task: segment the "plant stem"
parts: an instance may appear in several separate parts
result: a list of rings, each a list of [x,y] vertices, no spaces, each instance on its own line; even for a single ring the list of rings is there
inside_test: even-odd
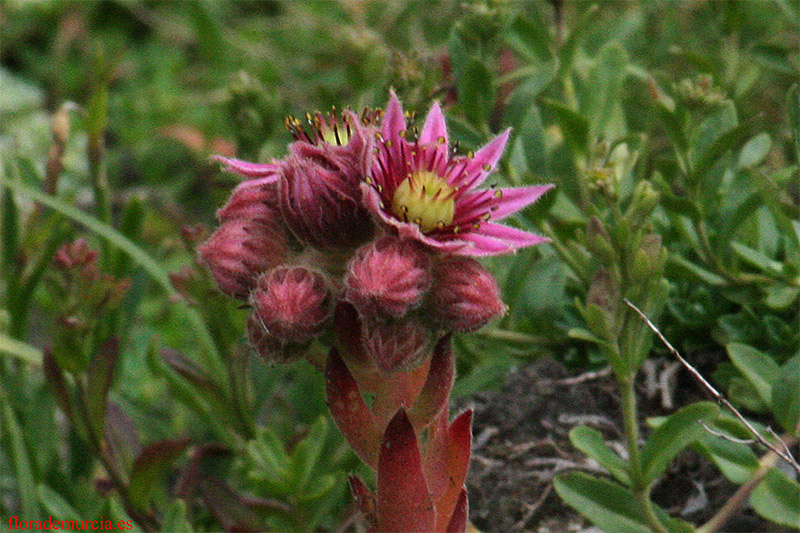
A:
[[[639,448],[639,434],[634,384],[635,374],[630,373],[626,376],[618,378],[622,401],[622,407],[624,427],[629,458],[630,476],[633,490],[645,519],[652,530],[661,533],[669,533],[656,515],[650,497],[650,485],[644,478]]]

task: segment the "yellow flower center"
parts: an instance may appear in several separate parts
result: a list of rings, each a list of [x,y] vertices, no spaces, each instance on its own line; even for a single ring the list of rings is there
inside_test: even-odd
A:
[[[437,228],[442,228],[453,222],[455,200],[453,195],[454,189],[443,178],[432,172],[423,170],[412,173],[399,185],[393,197],[392,208],[393,213],[402,220],[415,223],[426,233]]]

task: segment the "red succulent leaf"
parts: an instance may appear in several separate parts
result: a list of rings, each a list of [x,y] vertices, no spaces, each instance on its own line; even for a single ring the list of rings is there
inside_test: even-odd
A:
[[[378,466],[378,529],[382,531],[432,531],[435,520],[435,510],[425,480],[420,453],[414,429],[405,411],[401,408],[386,428],[380,451]]]
[[[326,378],[326,388],[328,404],[335,422],[353,449],[364,462],[373,468],[377,465],[380,434],[372,415],[360,392],[356,382],[336,349],[332,349],[328,358],[325,374]]]
[[[398,373],[387,376],[383,376],[380,380],[372,406],[372,412],[377,424],[381,428],[385,428],[391,419],[397,412],[401,408],[408,410],[413,406],[429,375],[431,361],[428,357],[426,360],[408,372]]]
[[[450,337],[448,333],[440,339],[434,349],[426,381],[416,401],[409,412],[409,416],[414,426],[419,429],[430,424],[441,411],[447,407],[450,393],[453,383],[455,371],[454,359],[450,343]]]
[[[375,498],[374,494],[370,491],[359,477],[352,474],[349,478],[349,485],[356,504],[368,523],[370,529],[374,529],[377,524],[377,511]]]
[[[447,533],[463,533],[466,529],[466,524],[468,517],[468,501],[466,489],[462,488],[461,490],[449,523],[446,529]]]
[[[438,514],[437,530],[443,530],[457,504],[460,492],[464,484],[469,464],[472,437],[471,430],[473,410],[466,410],[454,419],[449,428],[447,438],[447,444],[444,449],[446,461],[447,482],[443,492],[438,497],[436,506]]]

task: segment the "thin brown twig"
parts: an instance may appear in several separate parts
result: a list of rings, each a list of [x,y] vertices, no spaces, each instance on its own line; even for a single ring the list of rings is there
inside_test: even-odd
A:
[[[800,476],[800,465],[790,452],[785,442],[770,429],[770,433],[781,445],[781,449],[771,443],[720,393],[687,361],[678,352],[644,313],[626,298],[625,303],[636,312],[667,348],[681,363],[703,386],[714,398],[718,403],[726,407],[748,430],[758,441],[762,445],[792,466]]]

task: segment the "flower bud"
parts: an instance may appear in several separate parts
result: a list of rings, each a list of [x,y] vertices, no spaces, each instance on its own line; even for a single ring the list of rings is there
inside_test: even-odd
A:
[[[222,292],[229,296],[240,299],[246,299],[250,291],[255,285],[259,275],[282,262],[287,252],[286,245],[278,235],[267,227],[249,220],[237,219],[228,222],[219,227],[209,240],[198,248],[199,255],[205,261]]]
[[[217,211],[217,218],[223,224],[233,220],[249,220],[268,227],[276,231],[282,231],[282,219],[278,204],[278,195],[277,184],[273,182],[269,183],[262,180],[250,180],[242,183],[235,188],[225,206]]]
[[[414,364],[418,362],[427,354],[431,336],[429,329],[416,320],[404,320],[402,321],[378,321],[364,324],[362,336],[362,343],[367,354],[373,359],[380,370],[385,373],[390,373],[409,370]]]
[[[55,265],[59,268],[65,270],[83,266],[96,265],[98,256],[97,251],[90,248],[86,239],[80,238],[73,242],[65,244],[59,248],[54,257]]]
[[[430,258],[414,240],[401,240],[394,237],[385,237],[360,249],[350,264],[345,280],[345,298],[356,307],[362,316],[370,317],[381,316],[401,317],[419,304],[432,283],[429,268]]]
[[[291,360],[300,355],[307,349],[310,344],[310,340],[305,342],[288,342],[277,337],[268,331],[256,313],[251,313],[247,322],[247,331],[249,339],[259,355],[268,361],[281,361],[285,362]]]
[[[505,312],[506,307],[501,301],[499,288],[492,274],[471,258],[452,256],[440,260],[434,270],[434,283],[431,290],[430,305],[430,312],[445,330],[463,332],[474,331]]]
[[[353,247],[368,239],[373,234],[373,222],[362,204],[360,186],[372,161],[371,142],[356,116],[348,113],[347,125],[351,127],[347,144],[342,146],[325,142],[312,143],[301,140],[290,145],[290,154],[280,168],[280,205],[286,224],[300,240],[321,249]]]
[[[321,332],[332,312],[332,296],[327,284],[322,275],[302,267],[279,267],[269,273],[262,276],[252,294],[251,299],[255,314],[267,332],[284,342],[306,342]]]

